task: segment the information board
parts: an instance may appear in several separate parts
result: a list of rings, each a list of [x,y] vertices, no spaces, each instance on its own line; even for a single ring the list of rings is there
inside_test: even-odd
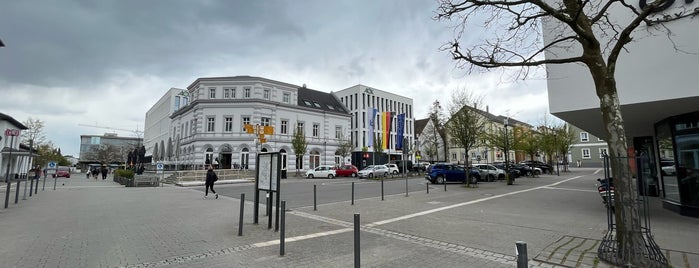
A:
[[[272,154],[259,154],[259,162],[256,164],[258,173],[258,185],[259,189],[264,190],[272,190],[272,181],[274,181],[271,176],[271,167],[270,163],[272,158]]]

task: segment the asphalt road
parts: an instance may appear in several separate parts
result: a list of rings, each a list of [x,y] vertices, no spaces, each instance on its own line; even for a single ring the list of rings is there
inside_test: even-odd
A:
[[[317,179],[289,178],[282,181],[281,193],[282,199],[287,201],[287,207],[293,208],[313,206],[313,186],[316,185],[317,205],[347,201],[351,201],[352,195],[352,182],[355,182],[355,193],[354,197],[357,203],[360,199],[373,198],[380,198],[381,194],[381,180],[376,180],[345,178],[327,179]],[[237,198],[239,198],[241,193],[245,193],[246,200],[253,201],[254,191],[254,183],[244,183],[240,184],[215,185],[214,189],[221,195]],[[406,189],[406,179],[402,178],[384,179],[384,196],[400,194],[405,195]],[[408,193],[416,191],[426,192],[426,180],[421,177],[407,178]],[[430,191],[440,190],[443,191],[443,185],[430,185]],[[203,186],[190,187],[199,190],[204,190]],[[447,187],[456,187],[461,184],[448,184]],[[260,195],[264,198],[265,192],[261,190]],[[260,202],[265,203],[264,199]]]

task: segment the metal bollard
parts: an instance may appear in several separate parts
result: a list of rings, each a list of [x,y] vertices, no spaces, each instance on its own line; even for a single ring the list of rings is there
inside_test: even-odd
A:
[[[444,185],[444,191],[447,191],[446,179],[445,178],[443,183]]]
[[[528,266],[527,246],[526,242],[521,241],[517,241],[516,244],[517,267],[518,268],[524,268],[528,267]]]
[[[44,176],[43,179],[42,191],[44,191],[45,187],[46,180],[46,176]]]
[[[56,190],[57,177],[56,179],[54,176],[54,185],[53,190]]]
[[[285,221],[286,201],[282,199],[281,204],[281,209],[282,211],[280,216],[281,218],[280,243],[280,256],[284,256],[285,252]]]
[[[360,214],[355,212],[354,217],[354,267],[357,268],[361,267],[360,262]]]
[[[355,183],[353,182],[352,181],[351,198],[351,205],[354,205],[354,192],[355,188],[354,187]]]
[[[429,194],[429,182],[426,182],[426,193]]]
[[[270,205],[270,194],[268,193],[267,192],[266,199],[265,216],[269,216],[269,211],[268,209]]]
[[[408,194],[408,180],[406,176],[405,181],[405,191],[406,189],[405,195],[407,198]]]
[[[19,191],[20,187],[20,183],[21,179],[18,179],[17,181],[16,188],[15,199],[14,203],[16,204],[18,203]]]
[[[29,187],[30,185],[29,192],[29,193],[30,198],[33,194],[33,180],[29,180]],[[26,188],[26,185],[25,186]]]
[[[384,201],[384,181],[385,180],[381,179],[381,200]]]
[[[316,190],[316,186],[314,183],[313,190],[313,201],[314,211],[317,211],[317,201]]]
[[[35,195],[38,194],[38,190],[39,182],[38,178],[36,178],[35,191],[34,193]]]
[[[239,226],[238,231],[238,236],[242,236],[243,234],[243,224],[244,210],[245,194],[241,192],[240,205]]]

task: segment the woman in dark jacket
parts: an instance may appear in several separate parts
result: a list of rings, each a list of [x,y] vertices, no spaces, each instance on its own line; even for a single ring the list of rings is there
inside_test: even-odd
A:
[[[208,190],[211,189],[211,192],[214,194],[216,199],[218,198],[218,194],[214,191],[213,186],[214,186],[214,182],[218,180],[218,178],[216,174],[213,169],[213,166],[209,165],[206,177],[205,186],[205,194],[204,199],[206,199],[208,195]]]

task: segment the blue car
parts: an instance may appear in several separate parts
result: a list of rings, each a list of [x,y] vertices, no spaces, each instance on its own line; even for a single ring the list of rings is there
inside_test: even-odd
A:
[[[447,182],[459,182],[463,183],[466,179],[466,169],[463,167],[455,164],[445,163],[438,163],[430,166],[427,172],[426,179],[432,183],[437,184],[441,184]],[[472,182],[477,182],[478,179],[480,179],[480,174],[477,170],[469,169],[469,176]]]

